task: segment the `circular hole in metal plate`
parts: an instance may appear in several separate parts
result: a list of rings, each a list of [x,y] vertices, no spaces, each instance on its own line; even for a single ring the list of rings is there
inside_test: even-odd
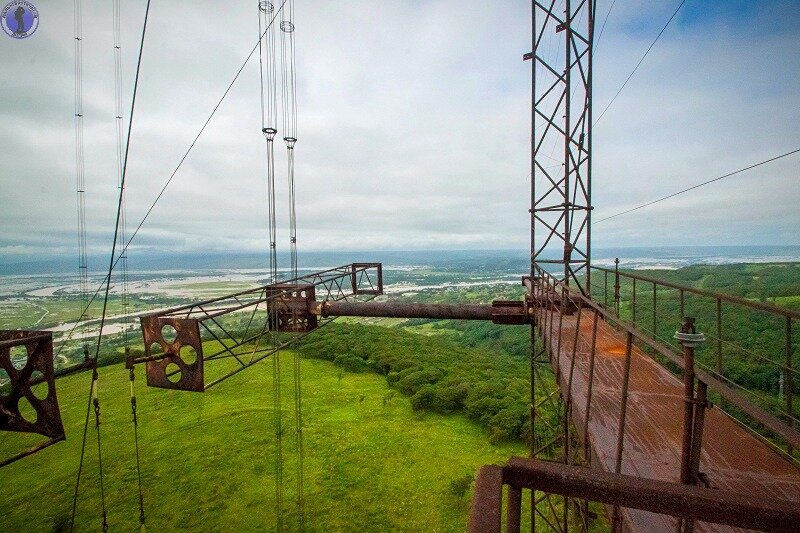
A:
[[[18,370],[22,370],[27,363],[28,359],[28,353],[26,345],[18,345],[10,348],[10,356],[11,362],[13,367]]]
[[[10,378],[6,370],[0,367],[0,396],[8,396],[11,392],[11,385]]]
[[[166,376],[169,381],[173,383],[178,383],[181,378],[181,370],[179,366],[175,363],[169,363],[165,369]]]
[[[197,360],[197,354],[196,350],[191,346],[187,345],[180,348],[180,357],[186,364],[190,365],[194,364]]]
[[[150,349],[150,355],[153,356],[160,355],[164,353],[164,351],[161,344],[157,342],[155,342],[151,344]]]
[[[27,398],[26,399],[24,396],[19,399],[18,404],[18,409],[22,417],[28,422],[32,424],[36,423],[38,417],[36,411]]]
[[[162,338],[168,343],[173,343],[177,338],[177,331],[173,326],[169,324],[163,325],[161,330]]]
[[[42,381],[44,377],[43,373],[37,370],[32,373],[30,380],[31,384],[31,391],[34,396],[38,399],[43,401],[48,397],[50,390],[49,383],[46,381]],[[38,381],[41,381],[40,383],[33,384]]]

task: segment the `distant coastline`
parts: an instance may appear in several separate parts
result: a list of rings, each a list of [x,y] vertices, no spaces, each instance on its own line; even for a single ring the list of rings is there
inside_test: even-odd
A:
[[[748,245],[744,246],[686,246],[597,248],[593,250],[592,263],[598,266],[613,266],[615,258],[620,258],[620,267],[630,269],[674,269],[697,264],[767,263],[776,262],[800,262],[800,245]],[[462,261],[474,264],[484,262],[494,268],[500,266],[510,271],[526,271],[528,264],[528,252],[524,250],[499,249],[495,250],[438,250],[380,251],[299,251],[300,268],[327,267],[362,261],[376,261],[392,267],[423,266],[436,266]],[[240,252],[197,254],[164,254],[145,252],[130,254],[128,259],[129,271],[228,270],[265,269],[268,259],[267,253]],[[77,257],[61,257],[29,259],[23,256],[0,258],[0,275],[30,275],[67,274],[77,271]],[[103,256],[89,257],[89,269],[95,273],[103,272],[108,260]],[[288,257],[279,253],[279,264],[288,264]],[[558,252],[553,250],[546,255],[555,257]]]

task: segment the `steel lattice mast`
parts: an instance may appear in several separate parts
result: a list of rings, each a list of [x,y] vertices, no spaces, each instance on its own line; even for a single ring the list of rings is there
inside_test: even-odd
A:
[[[530,299],[536,294],[534,283],[539,267],[554,272],[569,285],[573,284],[584,294],[589,295],[590,285],[591,151],[591,117],[592,58],[595,0],[570,1],[564,0],[557,9],[555,0],[532,0],[532,52],[524,55],[524,60],[532,60],[531,77],[531,267],[528,285]],[[559,401],[552,405],[553,391],[546,391],[548,380],[541,378],[539,366],[547,368],[549,351],[537,345],[535,322],[531,327],[530,421],[531,429],[530,455],[535,458],[547,449],[540,440],[542,428],[561,434],[564,443],[562,460],[566,463],[574,461],[568,450],[570,406],[562,395],[556,395]],[[552,408],[559,414],[560,423],[555,428],[545,419],[537,419],[537,403],[550,398]],[[567,530],[569,522],[567,511],[570,505],[565,497],[563,505],[562,527]],[[531,508],[536,508],[537,496],[535,489],[531,494]],[[531,528],[535,528],[535,514],[531,515]],[[565,293],[558,305],[563,308]],[[554,255],[553,248],[561,249]]]
[[[535,0],[532,7],[533,37],[533,52],[525,55],[525,59],[532,60],[532,93],[531,264],[558,270],[568,284],[575,284],[585,294],[589,293],[591,194],[591,130],[592,46],[595,10],[595,0],[564,0],[563,11],[555,8],[555,0],[542,2]],[[556,256],[546,252],[556,247],[561,248]]]

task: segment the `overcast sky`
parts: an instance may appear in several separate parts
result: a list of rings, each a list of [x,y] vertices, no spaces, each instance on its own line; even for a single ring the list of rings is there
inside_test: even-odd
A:
[[[297,201],[300,249],[526,248],[528,242],[530,99],[530,65],[520,58],[530,47],[530,4],[526,1],[485,2],[368,0],[339,2],[296,0],[298,100]],[[688,1],[594,132],[594,214],[598,219],[800,146],[800,2]],[[0,33],[0,158],[0,259],[52,254],[78,254],[74,158],[72,2],[37,0],[41,23],[33,37],[16,41]],[[257,1],[153,1],[130,149],[127,214],[129,230],[136,226],[257,39]],[[258,62],[252,60],[137,237],[132,251],[255,251],[267,248],[265,145],[260,129]],[[800,244],[800,155],[795,155],[649,208],[595,225],[594,246],[710,244]],[[84,85],[87,225],[90,252],[108,253],[115,214],[116,178],[111,1],[84,0]],[[617,0],[595,55],[594,113],[604,108],[679,2]],[[125,1],[122,12],[126,122],[145,1]],[[278,143],[280,246],[288,242],[284,151]],[[598,31],[611,1],[599,0]]]

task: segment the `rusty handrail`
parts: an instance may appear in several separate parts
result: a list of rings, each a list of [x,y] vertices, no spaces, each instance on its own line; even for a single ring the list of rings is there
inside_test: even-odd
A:
[[[540,267],[536,267],[535,271],[540,279],[546,279],[550,281],[554,291],[556,286],[565,291],[573,301],[580,301],[583,306],[589,307],[602,316],[605,321],[611,323],[624,332],[629,334],[654,350],[659,354],[667,358],[684,371],[683,358],[676,355],[668,347],[647,335],[590,298],[566,284],[555,276]],[[710,386],[726,400],[735,405],[773,432],[785,439],[792,446],[800,448],[800,432],[763,409],[748,401],[740,394],[719,379],[716,374],[695,367],[695,375]]]
[[[766,312],[776,314],[794,319],[800,320],[800,312],[783,307],[767,303],[758,302],[722,293],[717,293],[650,277],[619,270],[612,269],[598,266],[591,266],[592,269],[600,271],[606,272],[630,279],[637,280],[691,293],[704,296]]]
[[[519,490],[524,489],[562,495],[578,499],[600,502],[606,505],[636,509],[688,519],[750,529],[773,531],[795,531],[800,519],[800,505],[796,502],[691,485],[681,485],[659,480],[647,479],[588,468],[528,458],[512,457],[505,466],[489,465],[480,468],[476,478],[468,531],[472,533],[499,533],[501,529],[502,490],[504,484]],[[509,516],[519,516],[519,510],[520,498],[509,497]],[[506,530],[510,533],[519,533],[519,524],[507,522]]]
[[[681,319],[685,316],[685,298],[687,294],[695,295],[715,305],[715,314],[711,317],[707,317],[715,326],[711,332],[706,332],[708,339],[712,341],[715,357],[713,374],[720,379],[736,385],[725,376],[724,353],[723,347],[742,352],[756,358],[779,371],[782,382],[778,387],[778,397],[783,389],[783,405],[778,416],[794,429],[798,420],[795,414],[795,382],[800,376],[800,370],[794,367],[793,360],[795,345],[793,337],[794,321],[800,320],[800,312],[795,310],[769,303],[755,301],[722,293],[705,290],[628,271],[619,271],[619,260],[615,259],[615,269],[593,266],[595,270],[604,273],[604,300],[607,307],[609,294],[608,283],[609,273],[614,277],[614,304],[616,315],[620,317],[620,279],[629,279],[633,291],[630,299],[632,322],[637,325],[636,288],[637,280],[652,285],[653,300],[652,307],[652,338],[668,344],[668,342],[658,337],[657,294],[659,288],[678,292],[679,296]],[[763,354],[724,338],[722,304],[724,302],[740,310],[754,311],[765,315],[769,318],[783,321],[785,329],[781,347],[773,345],[771,349]],[[766,422],[754,414],[751,403],[745,403],[744,406],[749,415],[765,424],[770,430],[775,431],[774,420]],[[793,457],[793,448],[797,447],[796,442],[788,441],[785,452]],[[782,357],[773,355],[781,353]],[[730,388],[731,393],[738,394]]]

